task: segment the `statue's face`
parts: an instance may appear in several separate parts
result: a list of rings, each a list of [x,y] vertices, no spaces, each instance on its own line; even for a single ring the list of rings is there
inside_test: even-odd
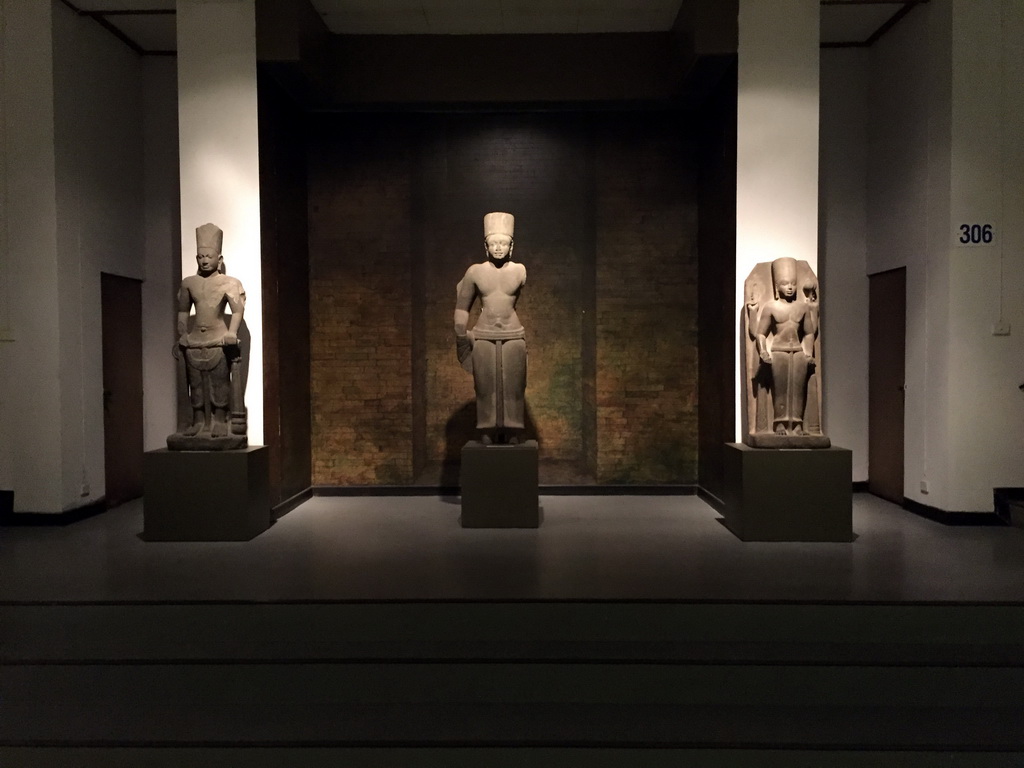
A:
[[[202,247],[198,249],[196,258],[199,271],[201,274],[208,275],[218,270],[221,255],[212,248]]]
[[[783,274],[778,277],[776,281],[776,288],[780,296],[788,300],[796,297],[797,286],[795,276],[788,274]]]
[[[489,235],[485,240],[486,251],[491,258],[497,261],[501,261],[509,257],[512,251],[512,239],[504,235]]]

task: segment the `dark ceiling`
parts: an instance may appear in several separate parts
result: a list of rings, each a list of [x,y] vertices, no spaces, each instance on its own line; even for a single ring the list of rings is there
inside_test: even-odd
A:
[[[682,4],[688,0],[393,0],[385,4],[379,0],[311,0],[330,32],[341,34],[477,35],[484,34],[546,34],[665,31],[671,28]],[[77,13],[90,17],[141,55],[175,55],[176,45],[174,0],[60,0]],[[821,0],[821,47],[863,47],[870,46],[916,5],[928,0]]]

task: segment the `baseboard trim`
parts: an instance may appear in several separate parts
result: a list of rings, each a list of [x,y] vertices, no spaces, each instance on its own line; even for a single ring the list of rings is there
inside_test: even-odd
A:
[[[539,495],[567,495],[590,496],[615,495],[668,495],[689,496],[699,494],[699,487],[695,485],[598,485],[539,485]],[[382,486],[359,485],[357,486],[312,486],[310,495],[321,497],[394,496],[460,496],[460,488],[456,486]]]
[[[593,495],[597,496],[606,495],[647,495],[688,496],[697,495],[699,491],[699,486],[695,485],[674,484],[668,485],[610,485],[540,485],[540,495],[577,495],[582,496]]]
[[[459,495],[459,487],[437,486],[429,486],[363,485],[341,486],[313,485],[310,493],[314,497],[353,497],[376,496],[388,497],[405,496],[444,496]]]
[[[88,504],[58,513],[22,512],[8,512],[4,510],[0,515],[0,526],[66,526],[94,516],[103,512],[108,508],[105,497]]]
[[[279,519],[309,499],[313,497],[313,487],[307,487],[307,488],[272,507],[272,518],[275,520]]]
[[[707,490],[701,486],[698,486],[697,495],[717,512],[724,515],[725,507],[725,502],[716,495]]]
[[[927,505],[904,497],[902,507],[907,510],[924,518],[950,526],[1004,526],[1008,524],[994,512],[982,511],[977,512],[959,511],[948,511]]]
[[[858,493],[869,492],[868,481],[852,481],[852,493]]]

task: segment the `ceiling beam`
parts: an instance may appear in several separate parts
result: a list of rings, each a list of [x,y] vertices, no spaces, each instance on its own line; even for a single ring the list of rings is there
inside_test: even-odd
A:
[[[929,2],[929,0],[902,0],[898,3],[893,0],[821,0],[822,5],[838,6],[884,4],[892,5],[901,4],[900,8],[864,41],[826,42],[820,44],[820,48],[826,49],[849,48],[870,47],[903,18],[916,6]]]
[[[902,8],[896,12],[893,16],[882,25],[865,41],[868,46],[872,45],[876,41],[910,12],[915,7],[927,0],[913,0],[904,4]]]
[[[85,10],[77,7],[69,0],[61,0],[59,1],[78,15],[90,18],[139,55],[176,56],[176,51],[151,51],[144,48],[107,18],[109,16],[163,16],[176,14],[176,9],[141,9]]]
[[[821,5],[826,6],[845,6],[868,5],[878,5],[882,4],[889,5],[903,4],[904,5],[911,5],[915,4],[920,0],[821,0]]]
[[[135,16],[158,15],[176,15],[176,9],[141,9],[137,10],[123,9],[117,10],[78,10],[79,15],[96,16]],[[68,2],[64,4],[70,5]]]

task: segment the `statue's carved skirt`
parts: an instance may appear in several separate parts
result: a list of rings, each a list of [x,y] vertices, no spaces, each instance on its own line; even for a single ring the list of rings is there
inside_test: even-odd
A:
[[[476,339],[473,346],[472,361],[477,407],[477,429],[502,428],[525,428],[525,401],[527,350],[525,339],[497,340]]]
[[[211,407],[224,408],[229,406],[230,378],[227,358],[223,347],[210,347],[208,348],[189,348],[185,350],[187,365],[187,372],[191,403],[193,408],[202,409],[209,399]]]

